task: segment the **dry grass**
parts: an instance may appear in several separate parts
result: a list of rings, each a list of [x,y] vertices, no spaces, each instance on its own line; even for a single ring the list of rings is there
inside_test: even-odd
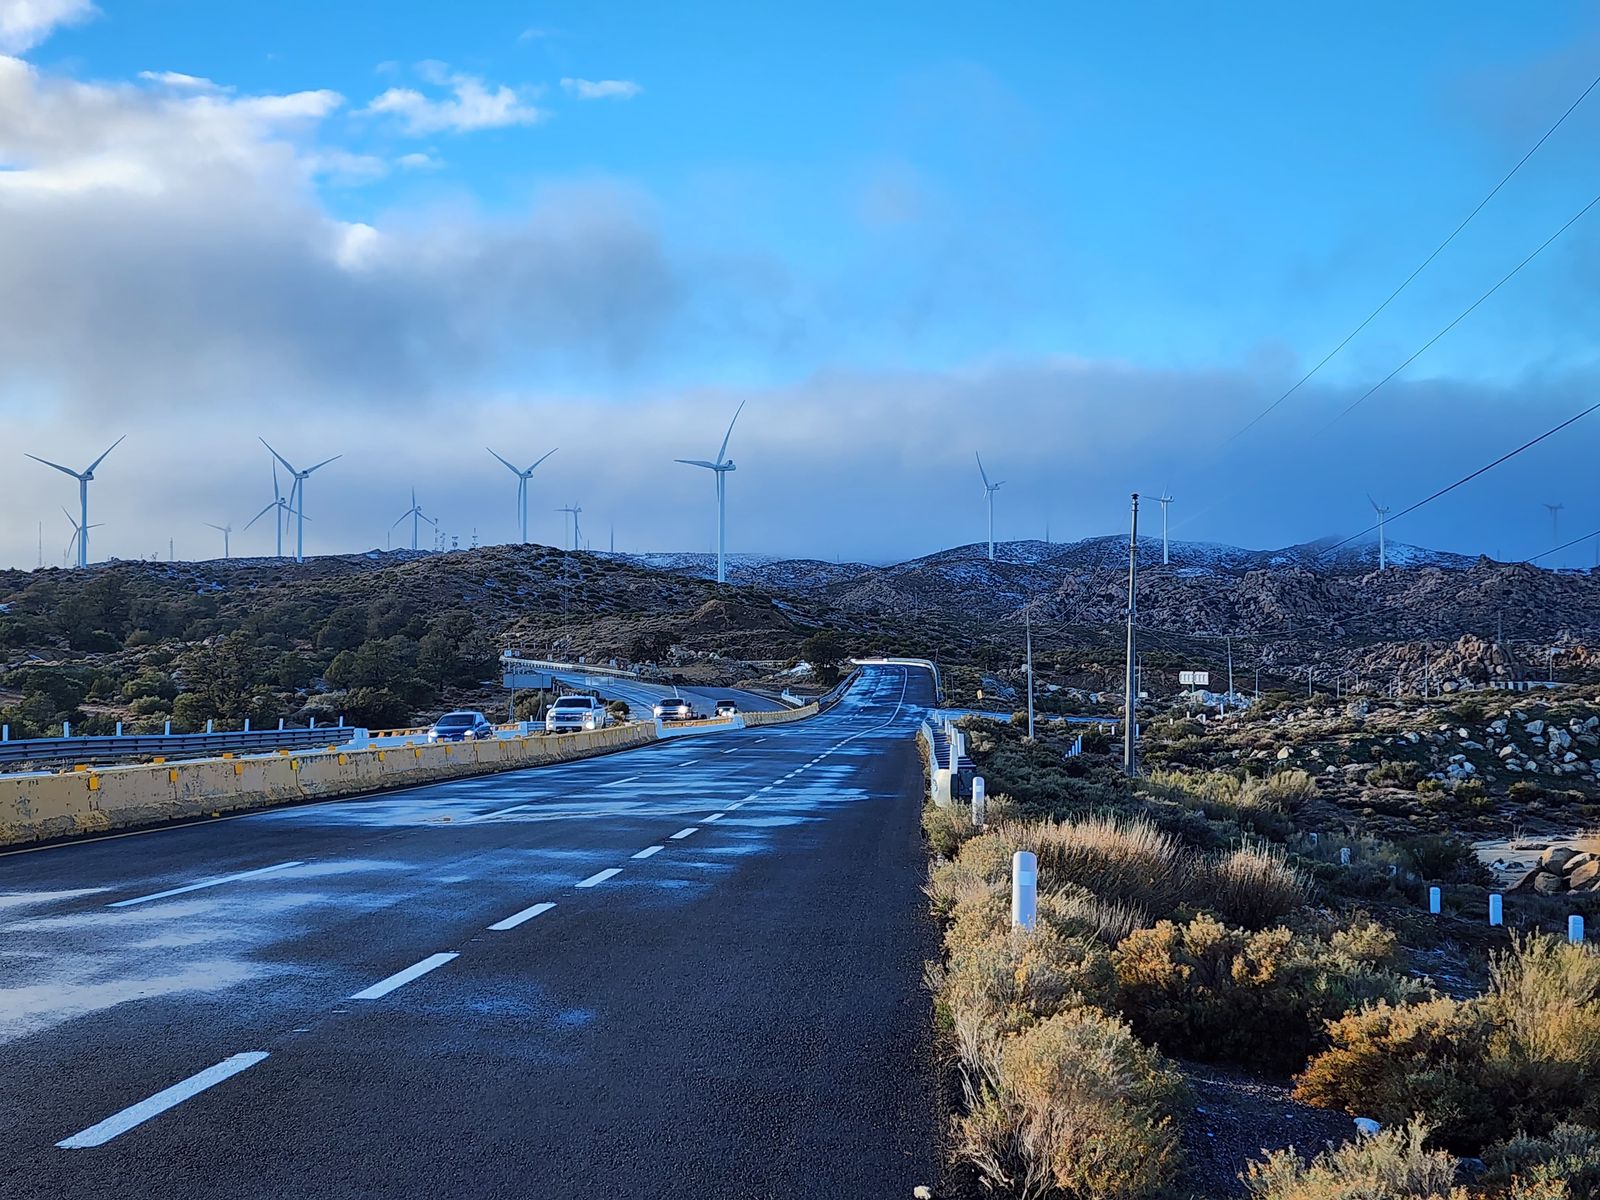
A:
[[[1014,849],[1032,851],[1037,857],[1041,887],[1058,888],[1068,884],[1083,888],[1103,900],[1137,906],[1158,916],[1170,913],[1189,893],[1196,861],[1175,838],[1143,820],[1094,815],[1074,822],[1009,823],[997,829],[997,834]]]
[[[1216,859],[1205,860],[1195,874],[1194,896],[1198,902],[1223,914],[1231,921],[1248,928],[1259,929],[1296,910],[1305,902],[1308,890],[1305,876],[1289,865],[1284,849],[1266,843],[1251,841]]]
[[[1427,1129],[1414,1122],[1323,1151],[1308,1162],[1292,1149],[1273,1153],[1264,1160],[1251,1163],[1243,1177],[1250,1194],[1263,1200],[1457,1200],[1466,1196],[1466,1191],[1455,1186],[1456,1162],[1449,1154],[1425,1149]]]

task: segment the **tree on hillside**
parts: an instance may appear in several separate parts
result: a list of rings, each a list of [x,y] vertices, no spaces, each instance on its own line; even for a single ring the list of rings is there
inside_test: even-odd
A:
[[[804,641],[800,647],[800,656],[812,665],[818,681],[829,686],[837,682],[840,674],[839,665],[844,657],[844,651],[839,642],[837,632],[830,630],[819,630]]]

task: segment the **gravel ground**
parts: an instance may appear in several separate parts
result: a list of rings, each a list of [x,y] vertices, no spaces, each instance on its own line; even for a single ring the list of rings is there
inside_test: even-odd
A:
[[[1185,1150],[1194,1175],[1184,1182],[1192,1196],[1211,1199],[1247,1195],[1238,1177],[1249,1161],[1260,1156],[1263,1151],[1294,1147],[1307,1156],[1318,1151],[1329,1141],[1343,1142],[1355,1134],[1351,1118],[1340,1113],[1310,1107],[1293,1100],[1291,1086],[1285,1081],[1260,1077],[1241,1070],[1193,1063],[1180,1063],[1194,1095],[1196,1110],[1185,1131]]]

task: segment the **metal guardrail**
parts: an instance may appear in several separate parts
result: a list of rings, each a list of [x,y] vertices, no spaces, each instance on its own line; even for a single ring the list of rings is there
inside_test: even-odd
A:
[[[317,727],[189,734],[146,734],[28,739],[0,741],[0,763],[28,763],[42,766],[82,764],[148,757],[210,757],[226,752],[267,752],[275,750],[323,747],[347,743],[356,731],[346,726]]]

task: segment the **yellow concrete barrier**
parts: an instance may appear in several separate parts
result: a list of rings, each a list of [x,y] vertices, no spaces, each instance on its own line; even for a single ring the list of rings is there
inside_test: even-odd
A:
[[[812,703],[796,709],[766,712],[746,712],[742,714],[746,727],[781,724],[809,718],[817,715],[820,710],[818,704]]]
[[[166,822],[217,813],[261,808],[306,799],[334,798],[574,759],[640,746],[657,739],[653,724],[640,723],[578,733],[415,746],[412,756],[386,754],[383,750],[333,750],[107,768],[45,776],[0,777],[0,846]]]

